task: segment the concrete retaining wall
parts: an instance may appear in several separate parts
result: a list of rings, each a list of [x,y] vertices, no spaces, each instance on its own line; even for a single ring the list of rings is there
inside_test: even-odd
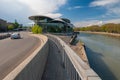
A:
[[[0,34],[0,40],[3,39],[10,37],[10,34]]]
[[[47,36],[53,41],[55,42],[58,47],[62,52],[61,56],[62,54],[62,62],[63,66],[67,72],[67,73],[70,78],[70,80],[101,80],[101,78],[89,67],[86,63],[82,61],[80,57],[70,48],[67,44],[58,37],[53,35],[48,34]]]
[[[38,38],[42,38],[40,39],[41,41],[41,46],[40,46],[26,59],[17,67],[2,80],[41,80],[41,79],[44,69],[47,59],[49,48],[48,41],[47,37],[46,37],[42,35],[34,35],[38,37]]]
[[[44,69],[46,64],[47,58],[49,51],[49,46],[50,48],[48,41],[47,37],[46,37],[42,35],[33,35],[39,37],[41,41],[41,46],[40,46],[27,58],[18,66],[3,79],[4,80],[41,80],[41,78],[43,74]],[[84,62],[81,60],[79,56],[77,56],[75,52],[64,42],[59,38],[57,36],[49,35],[48,34],[49,39],[51,39],[56,45],[59,49],[61,54],[59,55],[62,56],[60,60],[62,61],[60,61],[68,76],[70,80],[101,80],[99,76]]]

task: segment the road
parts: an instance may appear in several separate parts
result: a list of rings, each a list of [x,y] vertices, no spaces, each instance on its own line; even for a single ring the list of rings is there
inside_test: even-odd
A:
[[[11,71],[17,66],[27,57],[36,49],[39,44],[40,46],[40,40],[37,38],[29,35],[29,33],[25,32],[20,32],[20,33],[22,37],[22,39],[16,39],[12,40],[9,38],[1,40],[0,41],[0,80],[1,80]]]

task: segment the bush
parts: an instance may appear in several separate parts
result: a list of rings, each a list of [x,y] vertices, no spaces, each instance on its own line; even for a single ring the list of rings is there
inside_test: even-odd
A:
[[[35,34],[43,33],[42,32],[42,27],[41,27],[38,25],[34,25],[32,28],[32,32]]]
[[[13,30],[14,29],[14,25],[9,25],[8,28],[8,30]]]
[[[18,22],[17,23],[17,19],[16,21],[15,19],[14,26],[15,29],[19,27],[20,26]]]

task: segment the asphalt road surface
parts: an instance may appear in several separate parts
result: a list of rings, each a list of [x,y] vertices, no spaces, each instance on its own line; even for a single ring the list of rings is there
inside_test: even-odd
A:
[[[12,40],[9,38],[1,40],[0,41],[0,80],[1,80],[11,71],[18,65],[27,57],[37,48],[37,46],[41,45],[40,44],[40,40],[37,38],[29,35],[29,33],[25,32],[20,32],[20,33],[22,37],[22,39],[14,39]]]

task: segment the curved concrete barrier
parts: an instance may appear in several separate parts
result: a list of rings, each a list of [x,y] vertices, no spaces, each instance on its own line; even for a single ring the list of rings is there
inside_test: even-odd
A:
[[[3,39],[10,37],[10,34],[0,34],[0,40]]]
[[[63,59],[62,63],[63,61],[63,67],[66,69],[67,73],[71,80],[101,80],[101,79],[88,65],[84,62],[82,60],[68,45],[58,37],[53,35],[47,34],[47,35],[49,38],[50,39],[54,42],[56,43],[57,47],[61,50],[63,54],[61,54]]]
[[[11,72],[2,80],[40,80],[42,76],[46,62],[49,49],[48,40],[49,39],[45,36],[41,35],[32,35],[38,37],[41,41],[41,45],[27,58],[20,64]]]
[[[49,46],[49,42],[47,37],[42,35],[33,35],[35,36],[39,38],[40,38],[41,42],[41,46],[40,46],[28,57],[20,64],[11,72],[2,80],[41,80],[44,70],[46,63],[48,57],[49,49],[51,46]],[[58,49],[59,47],[59,52],[58,50],[56,51],[60,54],[59,55],[57,58],[60,56],[60,58],[61,59],[58,59],[62,61],[59,61],[66,74],[69,79],[70,80],[101,80],[99,76],[84,62],[83,62],[77,54],[63,41],[58,37],[53,35],[50,35],[49,33],[48,37],[55,43],[51,43],[51,45],[56,44],[53,46],[57,46]],[[54,52],[54,48],[50,48],[53,50]],[[57,69],[59,67],[58,65]],[[46,76],[48,76],[47,74]],[[61,80],[60,78],[59,80]],[[53,56],[52,57],[53,59]]]

